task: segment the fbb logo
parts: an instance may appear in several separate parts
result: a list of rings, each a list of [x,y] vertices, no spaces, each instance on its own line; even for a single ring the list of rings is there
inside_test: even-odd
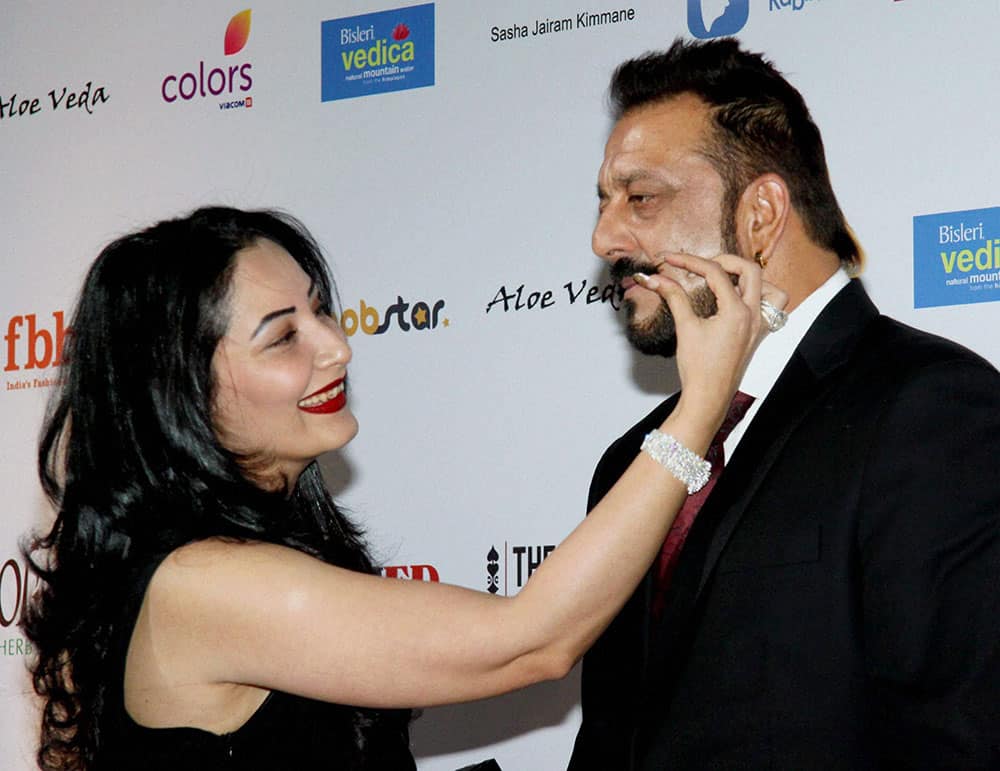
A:
[[[181,74],[168,74],[161,83],[161,94],[164,101],[174,103],[180,100],[187,102],[198,98],[217,97],[223,95],[230,97],[219,103],[219,108],[224,110],[239,107],[252,107],[252,96],[239,96],[250,91],[253,84],[251,73],[252,67],[251,62],[233,63],[220,66],[208,67],[202,59],[195,68]],[[227,26],[223,40],[223,52],[226,57],[234,56],[243,50],[248,41],[251,27],[251,8],[233,15]]]
[[[501,593],[506,596],[517,593],[543,561],[557,547],[553,545],[511,545],[504,541],[502,554],[497,551],[495,546],[491,546],[486,555],[487,591],[492,594]]]
[[[54,311],[51,315],[51,319],[40,318],[35,314],[16,315],[9,318],[3,339],[5,355],[3,372],[13,372],[23,369],[28,370],[42,369],[61,365],[63,346],[66,332],[63,311]]]
[[[381,313],[373,306],[361,299],[359,309],[348,308],[341,313],[340,324],[348,338],[360,331],[368,335],[382,335],[394,326],[401,331],[406,332],[413,330],[423,331],[436,329],[440,325],[447,328],[451,321],[446,317],[442,317],[441,312],[445,306],[445,302],[442,298],[431,304],[422,300],[412,303],[405,301],[401,295],[397,295],[396,301],[392,303]]]

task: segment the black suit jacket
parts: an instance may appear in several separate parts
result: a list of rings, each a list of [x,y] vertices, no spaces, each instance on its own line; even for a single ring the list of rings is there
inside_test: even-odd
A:
[[[809,330],[755,417],[690,531],[672,580],[663,616],[655,620],[648,614],[651,586],[649,577],[583,660],[583,720],[570,765],[571,771],[651,769],[1000,769],[1000,423],[1000,376],[988,363],[960,346],[881,317],[858,281],[853,281],[832,300]],[[638,452],[643,435],[669,415],[675,399],[662,404],[608,448],[594,475],[590,505],[599,501]]]

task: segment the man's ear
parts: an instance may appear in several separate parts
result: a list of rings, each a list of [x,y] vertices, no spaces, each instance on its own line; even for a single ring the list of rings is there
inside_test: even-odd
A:
[[[790,192],[783,178],[773,173],[766,173],[753,180],[745,189],[739,200],[736,215],[736,234],[741,253],[752,256],[763,269],[775,253],[791,214]]]

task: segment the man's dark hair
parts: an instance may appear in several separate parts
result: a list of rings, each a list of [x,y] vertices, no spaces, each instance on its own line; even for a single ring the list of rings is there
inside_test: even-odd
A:
[[[710,107],[713,132],[702,151],[723,179],[726,187],[722,211],[724,227],[732,228],[740,195],[755,178],[766,173],[777,173],[789,186],[792,204],[802,219],[808,235],[815,243],[836,253],[853,272],[860,270],[864,256],[843,216],[830,182],[821,136],[800,93],[761,55],[742,50],[735,39],[727,38],[689,43],[678,38],[667,51],[650,52],[621,64],[612,75],[609,93],[614,119],[620,119],[626,112],[685,94],[694,94]]]

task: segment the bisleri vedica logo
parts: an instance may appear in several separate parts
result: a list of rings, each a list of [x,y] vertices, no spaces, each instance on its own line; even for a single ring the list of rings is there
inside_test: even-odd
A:
[[[252,10],[246,9],[234,15],[227,25],[223,39],[223,55],[228,59],[223,63],[206,64],[204,59],[184,72],[167,74],[161,82],[161,95],[164,101],[172,104],[212,98],[221,98],[218,104],[220,110],[253,107],[253,98],[249,93],[253,84],[251,63],[247,61],[233,61],[228,57],[234,57],[244,49],[250,37]]]
[[[916,308],[985,302],[1000,300],[1000,207],[985,208],[916,216],[913,221],[914,255],[914,304]]]
[[[435,9],[433,3],[323,21],[321,27],[321,98],[323,102],[430,86],[435,84]]]

